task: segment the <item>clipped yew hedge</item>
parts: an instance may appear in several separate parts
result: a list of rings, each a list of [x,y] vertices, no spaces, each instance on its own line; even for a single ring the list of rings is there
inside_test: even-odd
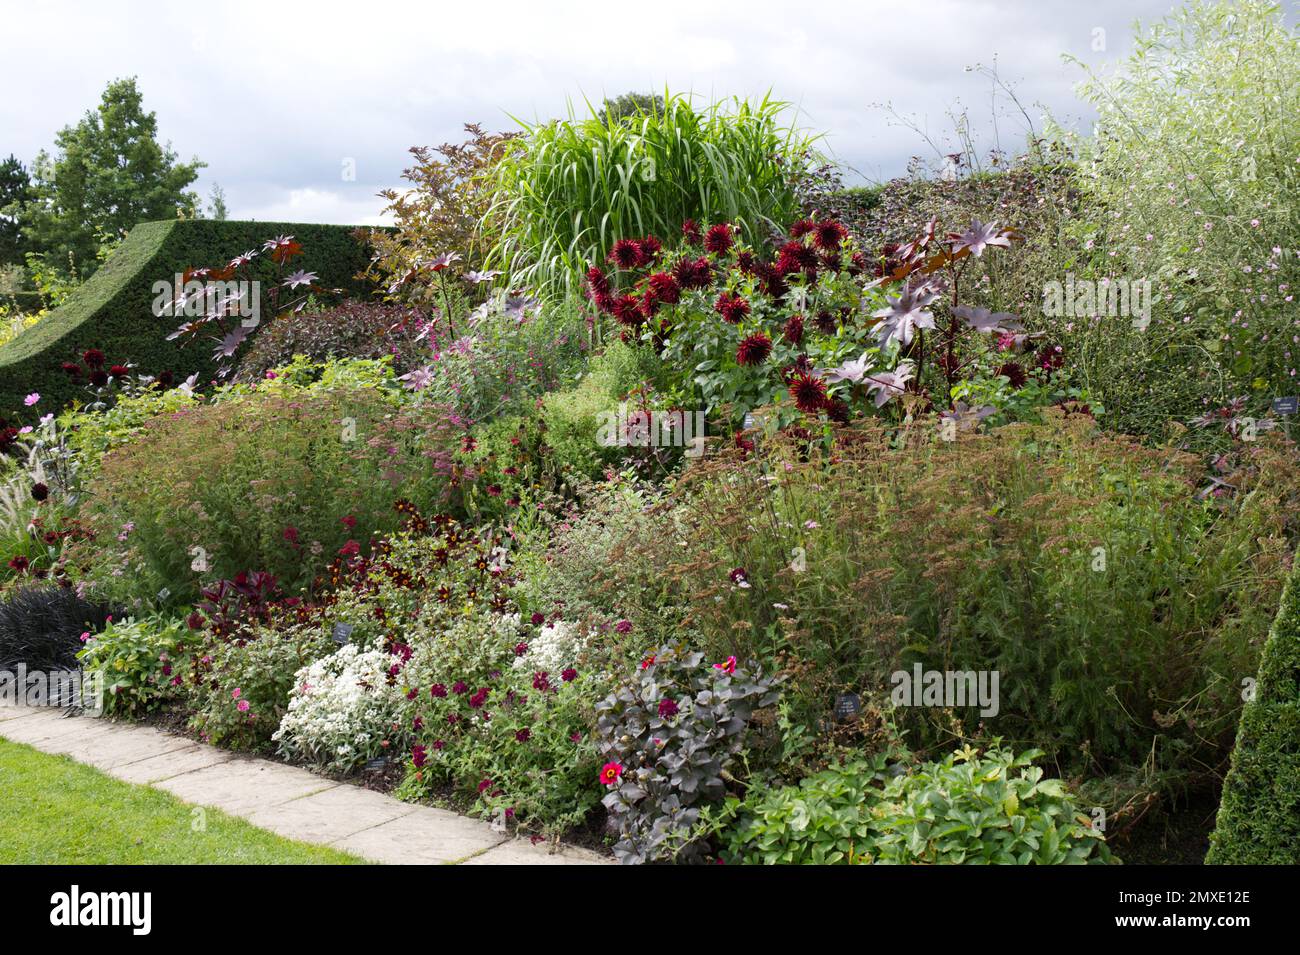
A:
[[[354,226],[242,221],[172,220],[139,223],[108,260],[65,303],[37,324],[0,348],[0,417],[30,419],[34,410],[47,412],[82,394],[80,386],[60,369],[63,362],[76,360],[88,348],[102,349],[110,363],[135,363],[140,373],[155,375],[168,370],[179,378],[198,372],[206,376],[214,370],[210,343],[203,339],[187,342],[165,340],[181,319],[152,315],[153,283],[171,279],[188,267],[217,266],[277,235],[292,234],[302,245],[304,254],[294,259],[293,268],[316,273],[321,286],[343,289],[349,294],[367,298],[371,288],[355,277],[367,266],[368,249],[354,237]],[[35,391],[43,397],[37,409],[25,409],[22,398]]]
[[[1300,864],[1300,560],[1296,561],[1282,598],[1280,608],[1263,651],[1253,700],[1244,705],[1236,744],[1206,862],[1212,864]]]

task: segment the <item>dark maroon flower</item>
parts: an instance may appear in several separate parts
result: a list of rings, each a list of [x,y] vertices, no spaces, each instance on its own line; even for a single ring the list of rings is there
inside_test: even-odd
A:
[[[530,739],[531,733],[529,729],[525,728],[517,731],[515,735],[516,740],[521,743],[525,743]]]
[[[710,227],[704,237],[703,244],[706,251],[716,255],[726,255],[732,248],[734,244],[732,225],[725,223],[720,223]]]
[[[655,235],[647,235],[639,241],[639,249],[641,254],[640,265],[647,265],[654,261],[662,252],[662,243]]]
[[[634,295],[625,294],[613,300],[610,310],[619,323],[629,327],[638,327],[644,322],[645,318],[641,308],[641,303]]]
[[[827,399],[826,385],[821,379],[809,374],[801,372],[795,375],[791,382],[789,391],[798,409],[806,413],[815,413],[826,405]]]
[[[671,272],[681,288],[686,289],[703,288],[708,286],[712,279],[712,266],[707,258],[703,256],[695,259],[685,258],[676,261]]]
[[[338,554],[345,557],[358,555],[360,552],[360,544],[355,540],[350,539],[339,549]]]
[[[598,267],[593,265],[588,269],[587,278],[588,287],[591,299],[600,311],[609,311],[613,301],[608,278]]]
[[[729,578],[733,584],[739,585],[747,582],[747,570],[742,567],[738,567],[729,572]]]
[[[129,373],[127,366],[121,365],[113,365],[109,370],[109,375],[115,379],[120,379],[126,377]]]
[[[108,374],[101,369],[97,368],[91,372],[90,379],[92,385],[96,387],[103,387],[108,384],[109,378]]]
[[[814,231],[816,227],[815,223],[809,219],[804,219],[796,222],[789,228],[789,234],[792,239],[800,239],[804,236]]]
[[[797,346],[802,341],[804,330],[804,317],[800,314],[794,314],[786,322],[783,327],[782,333],[784,338],[789,344]]]
[[[481,793],[491,788],[493,784],[491,779],[484,778],[478,785],[478,792]]]
[[[290,544],[296,546],[299,544],[299,532],[294,526],[288,526],[283,529],[282,534],[283,539]]]
[[[838,250],[843,240],[848,237],[848,231],[842,224],[833,220],[823,220],[814,226],[813,235],[814,244],[823,251],[832,252]]]
[[[432,747],[436,750],[441,751],[445,746],[445,742],[441,739],[437,739],[432,743]]]
[[[527,653],[528,647],[528,643],[520,642],[514,647],[514,652],[517,657],[521,657]]]
[[[837,324],[835,316],[828,309],[821,309],[814,318],[814,323],[819,332],[826,335],[833,335],[836,330]]]
[[[350,530],[354,528],[357,522],[356,518],[351,515],[346,515],[341,518],[341,523]]]
[[[550,689],[549,678],[549,673],[544,671],[534,673],[532,684],[533,688],[539,691],[544,692]]]
[[[997,368],[995,374],[999,376],[1004,376],[1008,378],[1012,387],[1018,389],[1022,387],[1027,383],[1028,377],[1023,367],[1018,362],[1007,362]]]
[[[158,384],[164,387],[169,387],[173,385],[175,380],[174,374],[170,370],[165,370],[159,374],[157,380]]]
[[[646,301],[652,300],[657,304],[677,304],[680,300],[681,287],[674,276],[666,272],[657,272],[649,275],[644,295]]]
[[[30,493],[33,499],[38,502],[43,502],[49,497],[49,490],[47,485],[41,482],[37,482],[32,485]]]
[[[682,236],[686,244],[691,245],[698,245],[701,240],[701,233],[698,224],[692,219],[687,219],[683,224],[681,228]]]
[[[106,359],[104,353],[98,349],[93,348],[85,351],[82,357],[84,363],[91,368],[100,368],[104,363]]]
[[[772,345],[771,340],[766,333],[760,331],[746,337],[739,344],[736,355],[737,363],[744,366],[756,366],[761,364],[771,355]]]
[[[577,670],[571,667],[563,670],[561,676],[564,683],[573,682],[578,676]]]
[[[486,702],[490,692],[488,688],[485,687],[480,689],[469,698],[469,706],[474,709],[480,709]]]
[[[545,622],[545,616],[539,612],[534,612],[531,616],[530,620],[533,625],[538,626]]]
[[[660,718],[666,719],[679,714],[679,707],[677,703],[671,699],[666,698],[660,701],[658,705],[658,714]]]
[[[61,366],[62,370],[71,377],[77,377],[81,375],[82,371],[80,365],[72,362],[63,362]]]
[[[187,618],[186,623],[190,630],[199,630],[204,624],[205,620],[201,613],[194,611]]]
[[[799,241],[793,241],[785,244],[780,249],[776,266],[777,271],[785,275],[802,272],[811,278],[816,275],[819,261],[816,251]]]
[[[417,743],[412,748],[411,752],[413,764],[416,769],[422,768],[425,764],[427,760],[427,754],[426,747]]]
[[[467,684],[463,681],[457,680],[452,687],[452,692],[458,695],[461,695],[469,691]]]
[[[834,421],[841,424],[847,424],[850,419],[850,409],[845,399],[836,397],[829,400],[826,409],[829,418]]]
[[[640,244],[636,240],[628,239],[619,239],[614,245],[608,255],[608,261],[620,268],[626,270],[635,268],[643,262],[643,254]]]
[[[445,698],[447,695],[447,690],[444,684],[440,683],[434,683],[430,689],[430,694],[432,698]]]
[[[422,716],[418,715],[413,718],[412,725],[412,731],[417,732],[423,729],[424,723]]]
[[[630,620],[622,619],[616,623],[615,629],[617,633],[624,634],[630,633],[633,628]]]
[[[722,317],[726,321],[732,324],[739,324],[750,312],[750,305],[744,298],[729,292],[723,291],[715,302],[714,308]]]
[[[487,494],[494,497],[499,496],[502,492],[502,488],[498,485],[492,484],[487,486],[486,491]]]

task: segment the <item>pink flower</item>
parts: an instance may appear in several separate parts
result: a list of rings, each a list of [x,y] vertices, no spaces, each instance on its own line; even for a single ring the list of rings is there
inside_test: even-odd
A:
[[[240,700],[237,704],[237,709],[241,712],[247,712],[250,708],[250,703],[246,700]]]
[[[30,407],[38,403],[41,397],[39,393],[34,392],[27,395],[24,399],[24,404],[29,407]]]
[[[233,689],[231,694],[233,699],[239,699],[242,694],[242,689],[238,688]]]
[[[734,655],[728,657],[724,663],[715,663],[712,668],[722,670],[729,674],[734,674],[736,669],[737,660]]]
[[[607,786],[612,786],[617,785],[624,770],[623,766],[619,763],[615,762],[609,762],[604,765],[599,775],[599,779],[601,783]]]

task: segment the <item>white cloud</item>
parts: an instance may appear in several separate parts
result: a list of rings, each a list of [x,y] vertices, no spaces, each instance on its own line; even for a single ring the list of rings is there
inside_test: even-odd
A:
[[[1086,115],[1071,97],[1080,72],[1059,59],[1065,51],[1098,65],[1113,62],[1129,48],[1129,22],[1165,14],[1172,0],[1100,0],[1087,6],[1038,0],[939,0],[911,6],[891,0],[797,4],[772,0],[664,0],[648,5],[487,0],[468,5],[384,0],[269,4],[247,0],[207,4],[201,16],[185,6],[160,1],[133,3],[127,16],[112,6],[60,2],[9,6],[0,40],[0,128],[8,134],[0,147],[27,160],[96,103],[106,81],[137,74],[148,107],[158,112],[161,133],[184,159],[196,154],[208,163],[198,188],[221,182],[233,215],[355,222],[375,221],[384,204],[373,193],[399,183],[410,145],[458,140],[464,121],[508,129],[511,115],[529,119],[564,114],[567,100],[668,87],[716,96],[772,94],[798,104],[804,124],[828,132],[827,143],[839,159],[874,177],[896,176],[923,146],[912,133],[892,127],[871,104],[888,102],[937,131],[958,100],[978,119],[988,116],[987,83],[962,68],[995,59],[1028,104],[1042,103],[1061,116]],[[355,158],[358,182],[340,182],[340,162]],[[1093,29],[1105,28],[1108,50],[1092,52]],[[1020,130],[1008,119],[1000,129],[1013,149]]]

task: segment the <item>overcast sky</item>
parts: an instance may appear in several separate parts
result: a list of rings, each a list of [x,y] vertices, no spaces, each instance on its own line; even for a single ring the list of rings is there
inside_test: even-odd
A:
[[[459,140],[461,124],[475,120],[495,129],[514,128],[511,116],[533,119],[562,115],[568,100],[668,88],[711,96],[773,94],[797,104],[799,124],[826,133],[825,144],[837,159],[874,181],[902,173],[911,154],[932,154],[914,132],[894,125],[878,104],[889,104],[941,136],[949,109],[965,105],[980,125],[985,146],[992,145],[987,79],[965,68],[995,62],[1037,121],[1044,105],[1062,121],[1087,124],[1091,118],[1072,95],[1081,69],[1061,60],[1067,52],[1100,69],[1128,53],[1133,19],[1160,19],[1173,0],[955,0],[834,2],[677,0],[587,3],[504,0],[468,2],[203,2],[73,3],[0,0],[0,158],[12,152],[27,162],[97,101],[107,80],[137,75],[146,107],[158,115],[160,134],[185,160],[195,155],[208,163],[197,186],[205,196],[213,181],[223,185],[232,218],[345,223],[382,222],[381,188],[400,185],[410,146]],[[1024,124],[1003,108],[1000,126],[1003,147],[1013,150],[1023,142]],[[345,162],[355,162],[355,181],[344,180]]]

